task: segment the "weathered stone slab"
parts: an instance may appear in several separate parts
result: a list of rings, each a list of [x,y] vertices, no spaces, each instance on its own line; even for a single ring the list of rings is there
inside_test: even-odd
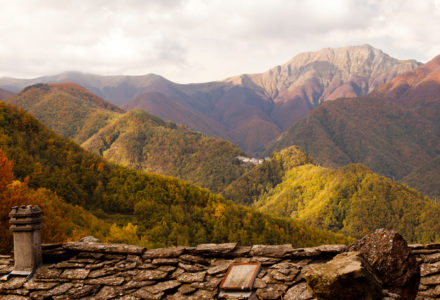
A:
[[[244,257],[248,256],[252,248],[252,246],[237,246],[233,251],[228,254],[228,256],[239,257]]]
[[[184,285],[180,286],[178,290],[179,292],[180,293],[184,295],[194,292],[196,289],[197,288],[193,287],[189,284],[182,284]]]
[[[287,292],[284,297],[284,300],[308,300],[313,298],[308,290],[306,282],[302,282],[295,285],[287,291]]]
[[[159,300],[163,298],[164,294],[163,292],[158,293],[156,294],[152,293],[147,290],[148,287],[144,287],[135,292],[133,295],[142,299],[155,300]]]
[[[138,273],[134,279],[135,280],[139,281],[146,280],[159,280],[164,278],[167,277],[168,273],[168,272],[161,271],[157,270],[142,270],[142,271]]]
[[[224,243],[222,244],[201,244],[196,247],[195,252],[198,253],[206,255],[217,255],[226,254],[232,252],[236,247],[237,243]]]
[[[293,252],[293,249],[291,244],[288,244],[284,245],[255,245],[251,248],[250,255],[256,257],[254,256],[272,257],[281,258],[287,256]]]
[[[310,272],[306,274],[305,278],[313,296],[321,300],[330,300],[337,299],[341,300],[364,299],[382,299],[382,288],[380,279],[378,279],[370,265],[362,256],[359,252],[346,252],[336,256],[330,261],[324,264],[315,267]]]
[[[440,253],[432,253],[434,254],[430,254],[420,255],[420,257],[424,263],[434,263],[440,261]]]
[[[256,290],[256,295],[261,299],[280,299],[282,295],[284,295],[288,287],[287,285],[281,284],[271,284],[273,285],[269,285],[265,288]]]
[[[171,248],[165,248],[149,249],[143,254],[143,258],[145,259],[164,258],[174,258],[178,257],[184,253],[186,249],[186,247],[175,247]]]
[[[177,277],[177,281],[184,283],[201,282],[203,281],[206,275],[206,271],[202,271],[204,272],[190,273],[184,273],[180,275]]]
[[[207,273],[210,275],[214,275],[219,273],[223,273],[226,272],[230,265],[231,265],[232,261],[222,261],[224,262],[219,262],[219,263],[209,268],[208,267]]]
[[[18,289],[22,287],[26,281],[26,278],[24,277],[13,277],[11,278],[10,278],[6,281],[0,281],[0,291],[11,290]]]
[[[315,248],[319,251],[324,254],[336,254],[334,255],[341,253],[347,249],[347,246],[342,244],[337,244],[333,245],[321,245]]]
[[[119,287],[107,286],[103,286],[100,291],[97,293],[95,298],[98,299],[109,299],[113,298],[117,296],[121,293],[121,289]]]
[[[433,263],[428,263],[430,264],[425,263],[420,265],[420,274],[422,277],[425,276],[433,274],[440,273],[440,261]]]
[[[188,262],[202,264],[207,265],[209,264],[209,260],[205,258],[198,256],[186,254],[179,256],[179,259],[184,262]]]
[[[68,269],[64,270],[62,274],[61,273],[60,278],[71,279],[85,279],[88,275],[90,271],[91,270],[78,268],[79,269]]]
[[[422,277],[420,283],[423,285],[431,286],[432,285],[440,285],[440,274],[435,275]]]
[[[157,259],[153,259],[152,264],[157,265],[177,265],[179,261],[177,258],[155,258]]]
[[[148,286],[143,288],[143,290],[149,292],[147,293],[156,294],[167,291],[168,290],[173,289],[181,285],[181,283],[175,280],[169,280],[171,281],[167,281],[156,283],[158,284]]]
[[[178,267],[184,269],[185,271],[192,272],[198,272],[204,270],[206,267],[204,265],[198,264],[190,264],[180,263],[179,262]]]
[[[59,283],[51,282],[37,282],[34,280],[29,280],[31,281],[27,281],[24,285],[24,288],[31,290],[47,290],[52,288],[56,286]]]
[[[88,277],[91,278],[95,278],[102,277],[115,274],[118,273],[119,270],[115,268],[108,267],[104,267],[104,268],[93,270],[89,273]]]
[[[140,255],[147,249],[139,246],[132,245],[120,244],[113,244],[93,243],[71,242],[64,245],[63,248],[71,251],[88,252],[106,253],[125,254],[135,254]]]
[[[37,279],[58,279],[63,270],[59,269],[50,268],[50,266],[43,266],[39,268],[38,268],[34,276]]]
[[[96,285],[107,285],[116,286],[121,285],[124,281],[125,280],[123,277],[119,277],[109,276],[108,277],[104,277],[92,279],[85,280],[87,284]]]
[[[56,287],[46,291],[40,291],[32,292],[30,295],[31,298],[37,298],[35,299],[50,297],[59,295],[63,294],[69,290],[71,287],[72,289],[73,284],[69,282],[70,283],[64,283]]]

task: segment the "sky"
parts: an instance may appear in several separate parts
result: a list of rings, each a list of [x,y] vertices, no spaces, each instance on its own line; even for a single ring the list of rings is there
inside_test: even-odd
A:
[[[285,62],[301,52],[314,51],[324,48],[368,44],[398,59],[415,59],[426,62],[440,53],[440,0],[174,0],[88,0],[84,1],[60,0],[0,0],[0,77],[31,78],[46,75],[52,75],[67,71],[77,71],[105,75],[139,75],[154,73],[176,82],[183,83],[211,81],[245,73],[258,73]]]

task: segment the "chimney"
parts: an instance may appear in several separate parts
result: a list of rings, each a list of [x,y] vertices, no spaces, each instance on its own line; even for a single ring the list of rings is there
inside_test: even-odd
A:
[[[14,251],[14,270],[8,275],[28,276],[29,279],[36,269],[42,262],[41,240],[42,216],[43,212],[39,206],[24,205],[19,207],[17,206],[13,207],[9,214],[10,218],[10,229],[13,233]]]

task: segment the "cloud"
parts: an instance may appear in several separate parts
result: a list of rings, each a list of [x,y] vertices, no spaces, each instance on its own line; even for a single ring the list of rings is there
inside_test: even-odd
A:
[[[316,50],[326,47],[336,47],[368,43],[398,58],[405,59],[413,58],[425,61],[440,53],[440,36],[436,33],[440,27],[440,0],[414,1],[400,0],[270,0],[158,0],[154,1],[130,0],[122,1],[112,0],[71,1],[59,0],[0,0],[0,37],[0,76],[31,77],[73,70],[102,74],[135,74],[156,73],[178,82],[193,82],[214,80],[242,73],[261,72],[276,65],[281,64],[300,52]]]

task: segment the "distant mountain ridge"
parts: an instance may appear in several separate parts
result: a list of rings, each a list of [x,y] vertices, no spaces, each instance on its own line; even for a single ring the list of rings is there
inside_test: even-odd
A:
[[[7,90],[1,89],[0,87],[0,100],[3,99],[10,97],[14,95],[14,93]]]
[[[342,99],[325,103],[289,128],[268,150],[282,149],[291,145],[297,145],[303,148],[320,163],[326,166],[336,167],[345,165],[349,163],[364,163],[374,171],[396,179],[404,179],[407,184],[419,188],[421,183],[412,185],[411,178],[416,180],[417,176],[408,176],[412,172],[427,165],[440,155],[440,55],[426,64],[397,76],[392,80],[366,96],[349,99]],[[431,178],[435,183],[435,178],[440,178],[440,170],[429,168]],[[426,190],[426,182],[423,192],[432,196],[434,191]]]
[[[157,75],[151,74],[143,76],[99,76],[74,72],[64,73],[59,75],[28,80],[23,80],[6,78],[0,79],[0,87],[15,91],[31,83],[73,81],[83,86],[105,99],[126,109],[144,109],[164,119],[179,123],[214,136],[228,139],[251,154],[261,153],[269,143],[275,139],[287,128],[322,102],[340,97],[347,97],[364,95],[404,71],[413,69],[420,64],[414,60],[402,61],[395,59],[368,45],[323,50],[305,53],[298,55],[284,65],[278,66],[261,74],[235,76],[221,81],[193,84],[177,84]]]

